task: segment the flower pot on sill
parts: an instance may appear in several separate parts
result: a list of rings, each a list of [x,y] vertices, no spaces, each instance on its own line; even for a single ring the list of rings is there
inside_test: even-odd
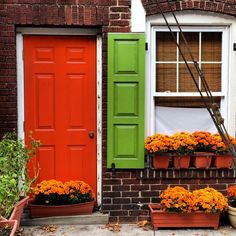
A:
[[[17,229],[17,221],[15,220],[2,220],[4,221],[0,221],[0,235],[6,236],[4,235],[14,236]]]
[[[178,156],[174,156],[174,167],[178,169],[185,169],[189,168],[190,162],[190,155],[176,155]]]
[[[167,153],[165,154],[161,153],[159,154],[155,154],[153,157],[153,165],[154,169],[168,169],[169,165],[170,157],[171,155]]]
[[[163,227],[168,228],[173,227],[180,228],[185,227],[189,228],[194,227],[213,227],[214,229],[218,229],[219,225],[220,213],[214,213],[216,214],[199,211],[188,213],[167,212],[161,209],[160,205],[158,204],[149,204],[149,207],[151,215],[151,219],[154,229],[158,230],[156,229]]]
[[[229,169],[231,166],[232,159],[232,155],[227,153],[228,154],[219,154],[214,156],[213,159],[213,164],[216,168],[221,169]]]
[[[30,214],[30,217],[35,218],[45,217],[58,216],[80,215],[87,215],[92,214],[92,213],[94,206],[94,201],[82,203],[66,205],[40,205],[34,204],[33,198],[32,200],[29,200],[28,205],[29,210]]]
[[[19,229],[20,222],[21,218],[24,208],[27,203],[29,199],[29,196],[25,197],[18,202],[14,208],[9,219],[12,220],[16,220],[17,222],[17,229]]]
[[[201,169],[207,169],[211,166],[211,162],[213,154],[214,153],[204,152],[197,152],[192,156],[193,158],[193,164],[196,168]]]

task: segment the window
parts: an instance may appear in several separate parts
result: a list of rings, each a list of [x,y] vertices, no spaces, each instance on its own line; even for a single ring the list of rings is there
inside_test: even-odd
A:
[[[198,129],[203,129],[211,131],[215,130],[214,125],[201,99],[198,91],[187,68],[179,50],[170,33],[167,27],[161,26],[153,26],[152,31],[151,82],[151,99],[154,105],[153,120],[154,118],[154,132],[163,132],[169,129],[171,133],[179,131],[190,131]],[[194,58],[198,63],[205,76],[207,82],[214,98],[220,107],[223,114],[225,111],[225,99],[227,87],[227,58],[226,54],[227,48],[227,32],[226,27],[197,27],[181,27],[183,31]],[[181,34],[178,28],[172,26],[172,29],[179,45],[193,73],[200,90],[205,94],[199,77],[185,45]],[[190,121],[187,116],[193,112],[195,118],[194,121]],[[165,129],[159,128],[165,126]],[[185,127],[188,122],[189,126]],[[182,122],[183,126],[179,126]],[[171,117],[169,114],[173,114]]]
[[[192,80],[191,76],[179,51],[170,33],[168,32],[156,32],[156,92],[177,92],[175,93],[184,92],[198,92]],[[191,49],[194,58],[198,63],[201,69],[203,70],[209,86],[212,92],[221,92],[221,65],[222,63],[221,58],[222,32],[185,32],[184,35]],[[180,47],[194,74],[197,79],[197,74],[190,56],[184,44],[181,34],[178,31],[175,36]],[[198,84],[201,89],[201,82],[199,78]]]

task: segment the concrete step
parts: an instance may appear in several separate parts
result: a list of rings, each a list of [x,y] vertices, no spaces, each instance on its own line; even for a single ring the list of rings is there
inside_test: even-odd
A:
[[[29,218],[29,216],[28,212],[24,212],[21,219],[21,226],[32,226],[51,225],[84,225],[103,224],[107,224],[108,222],[108,216],[107,214],[103,214],[97,211],[98,212],[95,212],[90,215],[84,215],[64,216],[51,217],[39,218]]]

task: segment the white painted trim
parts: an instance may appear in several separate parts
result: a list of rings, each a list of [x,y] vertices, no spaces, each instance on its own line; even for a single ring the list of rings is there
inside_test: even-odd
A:
[[[145,21],[146,13],[145,11],[142,3],[141,0],[131,0],[131,32],[145,32]]]
[[[23,125],[24,119],[24,74],[23,55],[23,38],[22,34],[17,34],[16,37],[16,41],[17,55],[16,60],[17,58],[17,104],[18,126],[18,137],[22,139],[24,139],[24,123]]]
[[[226,105],[222,111],[222,113],[225,119],[225,125],[228,131],[231,135],[235,136],[236,126],[235,118],[236,114],[236,82],[234,78],[236,73],[236,53],[232,49],[232,45],[235,41],[236,35],[236,19],[233,17],[215,13],[196,11],[186,11],[182,12],[177,12],[175,13],[179,22],[182,26],[186,26],[186,29],[189,28],[196,30],[201,27],[203,31],[207,30],[211,27],[214,27],[214,31],[220,31],[225,30],[225,35],[229,44],[221,43],[225,50],[224,55],[222,55],[222,61],[225,60],[229,63],[224,69],[224,76],[228,77],[227,83],[222,84],[222,92],[225,96],[222,100],[223,104],[225,100]],[[166,24],[162,16],[159,14],[146,17],[146,39],[149,45],[149,49],[146,55],[146,100],[146,111],[145,123],[145,132],[146,136],[153,134],[154,130],[153,109],[154,103],[152,98],[147,98],[154,92],[149,90],[151,90],[149,81],[154,77],[152,70],[151,63],[153,59],[151,53],[153,49],[153,42],[154,35],[153,28],[157,26],[160,31],[164,30],[166,28]],[[167,20],[173,26],[171,27],[176,29],[176,24],[173,17],[170,13],[166,13]],[[151,111],[147,111],[148,109]]]
[[[17,55],[17,103],[18,111],[17,109],[18,117],[18,136],[24,139],[24,131],[23,127],[24,115],[24,72],[23,49],[23,35],[27,34],[30,35],[78,35],[88,35],[86,36],[96,35],[97,41],[96,41],[97,73],[97,106],[97,201],[98,205],[101,205],[102,197],[102,38],[100,34],[98,29],[88,29],[88,31],[85,29],[70,29],[48,28],[35,28],[31,27],[29,28],[21,27],[17,29],[16,41]]]
[[[101,205],[102,199],[102,38],[99,34],[97,37],[97,201],[99,205]]]

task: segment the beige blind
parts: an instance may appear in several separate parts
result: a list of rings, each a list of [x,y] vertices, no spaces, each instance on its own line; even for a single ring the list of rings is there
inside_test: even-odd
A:
[[[163,92],[167,91],[172,92],[197,92],[197,90],[186,66],[183,61],[182,57],[178,51],[177,47],[169,32],[157,32],[156,35],[156,92]],[[195,60],[197,60],[204,73],[207,82],[212,92],[221,92],[221,72],[222,68],[221,63],[222,32],[184,32],[185,37],[192,52]],[[201,83],[196,70],[186,49],[184,46],[183,40],[180,33],[175,33],[175,35],[178,39],[179,44],[199,85],[201,88]]]

